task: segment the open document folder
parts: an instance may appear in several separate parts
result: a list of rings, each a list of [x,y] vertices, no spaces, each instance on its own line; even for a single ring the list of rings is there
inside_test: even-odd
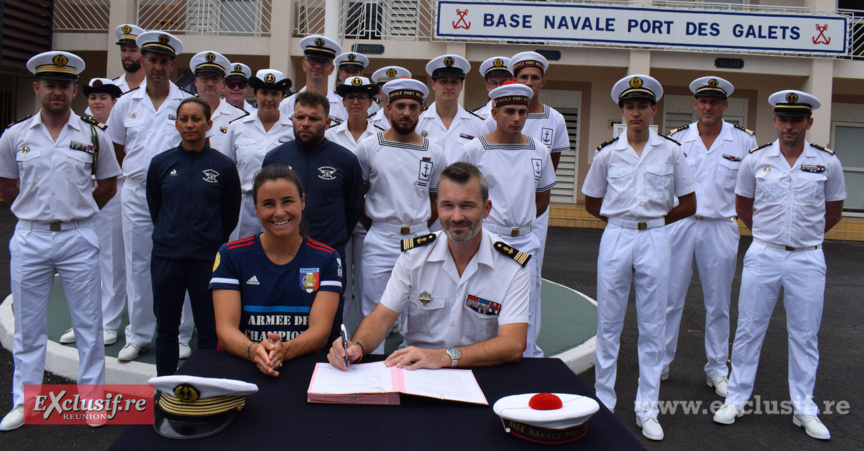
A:
[[[307,393],[307,401],[311,403],[364,404],[399,405],[399,393],[456,401],[489,405],[471,370],[441,369],[432,370],[422,369],[410,371],[395,367],[386,367],[383,361],[374,363],[354,364],[350,366],[348,371],[342,371],[326,363],[317,363]]]

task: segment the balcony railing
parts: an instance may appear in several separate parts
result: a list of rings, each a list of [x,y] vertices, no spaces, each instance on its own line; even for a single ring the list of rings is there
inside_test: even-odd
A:
[[[136,11],[136,24],[147,30],[159,30],[184,35],[269,36],[272,22],[272,0],[138,0]],[[110,0],[55,0],[54,32],[112,32],[116,24],[109,24],[110,8]]]

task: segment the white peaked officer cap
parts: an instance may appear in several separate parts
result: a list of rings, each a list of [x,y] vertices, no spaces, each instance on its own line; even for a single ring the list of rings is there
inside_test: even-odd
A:
[[[645,98],[650,100],[653,105],[663,96],[663,91],[662,87],[658,81],[650,76],[639,74],[629,75],[619,80],[613,87],[611,93],[612,99],[621,107],[624,100],[634,98]]]
[[[734,90],[734,86],[729,82],[719,77],[713,76],[708,76],[704,77],[698,78],[688,86],[695,97],[704,96],[709,96],[727,98]]]
[[[821,103],[818,98],[808,93],[795,90],[783,90],[770,95],[768,100],[774,109],[775,114],[787,116],[796,116],[811,117],[812,111],[821,107]]]

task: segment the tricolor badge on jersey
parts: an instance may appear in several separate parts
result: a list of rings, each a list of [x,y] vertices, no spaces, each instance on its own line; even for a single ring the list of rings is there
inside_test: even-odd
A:
[[[300,268],[301,284],[303,288],[307,293],[311,293],[318,289],[319,285],[320,277],[319,272],[319,268]]]
[[[496,316],[500,314],[501,304],[480,298],[473,295],[468,295],[466,302],[466,306],[484,315]]]
[[[494,248],[498,251],[516,261],[520,266],[525,267],[527,263],[532,257],[530,254],[520,251],[516,249],[504,242],[499,241],[494,244]]]
[[[413,248],[429,244],[433,242],[436,238],[436,234],[428,234],[421,236],[407,239],[403,239],[401,243],[401,251],[403,252]]]

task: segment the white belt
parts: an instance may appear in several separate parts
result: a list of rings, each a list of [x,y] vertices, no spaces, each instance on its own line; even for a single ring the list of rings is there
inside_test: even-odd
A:
[[[737,216],[727,217],[717,218],[713,218],[695,215],[694,214],[694,219],[697,220],[711,220],[724,221],[728,221],[735,222],[738,218]]]
[[[816,250],[820,248],[822,244],[818,245],[805,247],[793,247],[786,245],[777,244],[764,241],[754,237],[753,241],[764,246],[773,248],[792,252],[797,251],[801,251]]]
[[[88,224],[91,222],[92,218],[88,218],[83,220],[76,220],[65,222],[58,221],[52,222],[42,222],[23,220],[19,220],[18,223],[23,227],[31,230],[48,231],[63,231],[75,229]]]
[[[665,217],[650,219],[645,219],[627,220],[616,217],[608,217],[608,223],[614,225],[624,228],[643,230],[665,226]]]
[[[526,226],[520,227],[511,227],[494,224],[487,223],[486,221],[482,227],[500,236],[508,236],[513,237],[524,236],[530,234],[532,230],[532,226],[530,224]]]
[[[405,235],[409,235],[426,230],[429,226],[425,223],[410,225],[399,225],[380,222],[373,222],[371,229],[377,229],[389,233]]]

